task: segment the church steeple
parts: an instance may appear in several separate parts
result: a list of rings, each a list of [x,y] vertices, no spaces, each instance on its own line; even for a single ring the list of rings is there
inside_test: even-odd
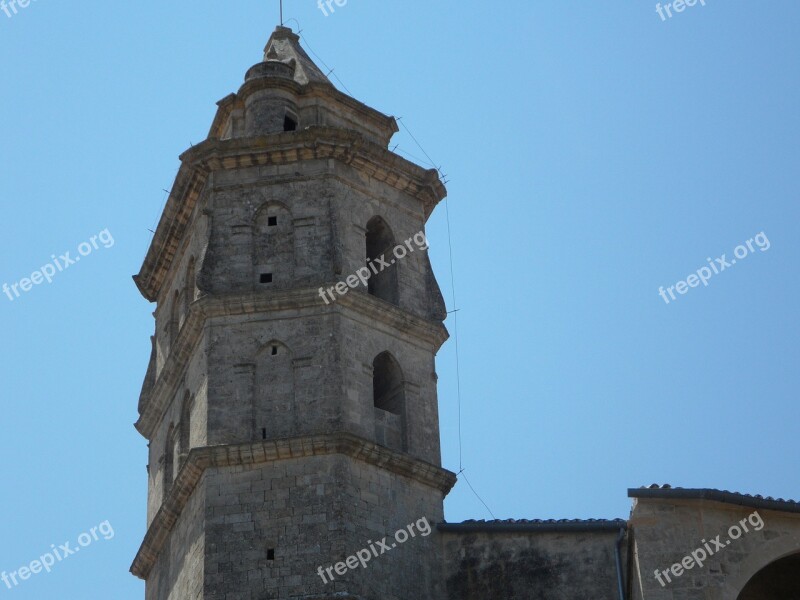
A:
[[[435,171],[424,169],[387,150],[396,121],[337,90],[302,49],[297,34],[278,26],[265,48],[264,60],[250,68],[241,89],[222,100],[207,139],[181,155],[181,168],[136,283],[146,298],[157,303],[154,349],[140,400],[137,428],[150,442],[148,532],[131,570],[147,581],[147,600],[170,599],[343,597],[440,599],[438,548],[432,537],[419,540],[392,558],[326,583],[318,577],[318,566],[336,563],[358,548],[423,518],[432,524],[443,520],[443,499],[456,477],[441,467],[434,356],[447,338],[444,304],[426,252],[425,223],[446,192]]]
[[[294,67],[293,79],[302,86],[310,82],[331,83],[328,79],[307,54],[300,44],[300,38],[290,28],[279,26],[271,36],[265,47],[263,62],[267,63],[275,61],[284,63]]]

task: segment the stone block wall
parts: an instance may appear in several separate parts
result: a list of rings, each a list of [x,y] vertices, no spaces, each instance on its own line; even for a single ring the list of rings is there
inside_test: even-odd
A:
[[[618,533],[613,531],[601,532],[568,532],[558,533],[520,532],[476,532],[464,533],[442,532],[440,536],[444,554],[444,578],[447,584],[447,600],[484,600],[488,599],[519,600],[614,600],[618,598],[618,592],[615,550]],[[623,566],[626,559],[623,553]]]
[[[333,336],[336,330],[334,316],[324,306],[318,309],[292,310],[217,318],[210,323],[209,363],[210,389],[209,412],[209,443],[213,445],[245,442],[263,438],[270,439],[332,431],[341,429],[341,413],[336,401],[341,390],[338,345]]]
[[[345,575],[323,582],[317,569],[331,567],[388,535],[390,546],[395,532],[425,517],[432,526],[442,518],[441,494],[407,478],[342,455],[332,455],[279,461],[258,467],[231,467],[207,471],[207,525],[205,598],[216,600],[230,599],[259,600],[309,597],[332,598],[337,594],[348,593],[367,600],[439,600],[442,587],[438,549],[434,535],[414,537],[367,563],[367,568],[348,569]]]
[[[776,560],[800,551],[800,514],[750,508],[722,502],[637,499],[631,519],[631,528],[634,542],[633,583],[633,600],[735,600],[746,584],[760,570]],[[672,566],[680,563],[699,548],[709,555],[701,566],[692,561],[692,568],[677,568],[678,575],[671,571]],[[733,530],[738,539],[730,539],[731,527],[741,528],[741,534]],[[655,576],[656,569],[661,572],[661,583]],[[754,525],[747,520],[755,512]],[[742,520],[750,531],[743,532]],[[713,539],[725,546],[720,549]],[[764,525],[757,531],[759,521]],[[664,569],[670,571],[668,575],[663,574]]]
[[[205,536],[206,496],[206,478],[202,477],[189,501],[180,515],[165,546],[159,555],[147,581],[145,600],[199,600],[203,598],[204,569],[206,550]]]

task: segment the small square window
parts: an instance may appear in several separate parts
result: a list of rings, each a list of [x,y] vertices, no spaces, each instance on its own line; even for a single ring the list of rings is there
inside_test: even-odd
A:
[[[278,224],[277,216],[271,216],[269,217],[268,218],[268,226],[271,227],[277,226]]]
[[[260,283],[272,283],[273,281],[273,274],[271,273],[262,273],[260,276]]]

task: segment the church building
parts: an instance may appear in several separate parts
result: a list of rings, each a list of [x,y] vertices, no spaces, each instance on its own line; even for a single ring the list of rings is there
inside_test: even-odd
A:
[[[147,530],[130,572],[146,582],[146,600],[261,600],[284,599],[349,600],[798,600],[800,596],[800,503],[712,490],[686,490],[660,486],[629,490],[634,503],[630,518],[615,520],[526,520],[446,522],[443,503],[457,476],[441,466],[435,355],[447,339],[446,308],[427,253],[426,222],[447,192],[436,171],[420,167],[389,150],[397,121],[337,90],[303,50],[298,35],[279,26],[268,40],[262,61],[249,68],[239,91],[222,99],[206,140],[186,151],[160,222],[135,283],[143,296],[155,305],[152,350],[139,402],[136,428],[149,443]]]

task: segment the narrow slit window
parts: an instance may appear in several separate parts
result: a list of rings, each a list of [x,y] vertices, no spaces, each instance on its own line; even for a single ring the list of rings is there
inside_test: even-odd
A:
[[[275,550],[273,549],[268,549],[267,552],[267,560],[271,561],[275,560]]]
[[[260,276],[260,281],[262,284],[267,283],[272,283],[273,281],[273,274],[271,273],[262,273]]]
[[[278,347],[276,346],[272,346],[271,353],[274,356],[278,354]]]
[[[267,438],[267,430],[266,428],[262,428],[262,439],[266,440]]]

